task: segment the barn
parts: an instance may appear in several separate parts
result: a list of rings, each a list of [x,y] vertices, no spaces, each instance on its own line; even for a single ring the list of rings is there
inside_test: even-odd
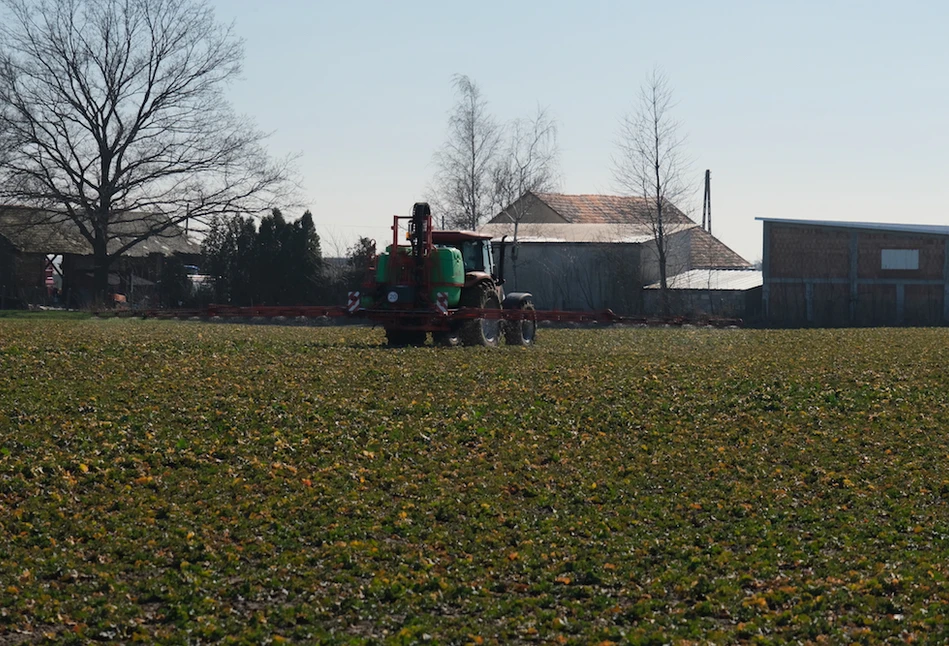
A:
[[[646,310],[643,287],[659,280],[659,267],[646,198],[603,195],[571,195],[528,192],[479,230],[492,236],[497,252],[503,244],[506,260],[507,291],[531,291],[540,309],[593,310],[609,308],[621,314],[643,314]],[[696,269],[747,269],[751,265],[670,203],[664,222],[668,252],[667,273],[669,277]]]
[[[777,326],[846,326],[943,325],[949,322],[949,226],[757,218],[763,223],[762,298],[765,321]]]
[[[0,307],[21,307],[29,304],[80,307],[90,303],[92,296],[93,257],[91,247],[72,221],[49,217],[30,209],[19,207],[1,207],[0,212]],[[129,248],[112,266],[108,282],[115,292],[138,302],[155,297],[155,289],[165,257],[176,256],[187,264],[194,264],[200,257],[201,248],[179,227],[170,227],[164,235],[151,238]],[[113,230],[117,235],[110,244],[110,252],[126,239],[133,239],[141,225],[134,222],[114,223]]]

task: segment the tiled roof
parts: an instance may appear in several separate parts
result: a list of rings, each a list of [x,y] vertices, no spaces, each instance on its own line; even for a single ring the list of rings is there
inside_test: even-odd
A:
[[[750,263],[702,228],[696,227],[690,233],[690,266],[694,268],[717,269],[750,268]]]
[[[649,202],[646,198],[603,195],[568,195],[549,193],[528,193],[520,199],[529,199],[531,194],[558,214],[566,222],[540,222],[522,221],[518,228],[518,241],[522,243],[616,243],[639,244],[654,240],[649,211]],[[669,236],[686,231],[690,245],[689,267],[711,269],[750,269],[751,264],[703,229],[670,203],[665,213],[665,233]],[[495,220],[479,229],[483,233],[491,234],[496,242],[504,235],[513,237],[514,223],[502,220],[503,212]]]
[[[650,202],[647,198],[605,195],[569,195],[550,193],[535,193],[536,197],[545,203],[565,219],[568,223],[577,224],[645,224],[650,221],[649,214]],[[663,218],[667,224],[685,224],[694,222],[670,203],[667,203]]]
[[[569,224],[565,223],[523,223],[518,226],[518,242],[526,244],[535,243],[616,243],[639,244],[654,240],[648,225],[621,223],[614,224],[596,223]],[[496,223],[483,225],[478,231],[492,235],[494,241],[499,241],[506,234],[509,243],[513,240],[514,227],[513,223]],[[669,235],[697,227],[694,223],[684,224],[669,224],[666,229]]]
[[[0,207],[0,234],[21,252],[32,253],[92,255],[91,245],[81,234],[74,222],[52,213],[45,213],[21,207]],[[160,235],[152,237],[135,245],[123,255],[140,257],[155,253],[170,255],[174,253],[201,254],[200,245],[189,238],[179,226],[172,226]],[[137,215],[135,220],[113,222],[111,226],[112,238],[109,243],[110,253],[118,249],[121,245],[134,238],[137,232],[143,230],[143,224]]]
[[[615,243],[638,244],[651,242],[654,238],[649,225],[624,223],[610,224],[526,223],[518,225],[518,242],[523,244],[540,243]],[[751,264],[720,241],[688,219],[686,223],[667,224],[665,231],[670,236],[687,231],[689,238],[689,266],[693,268],[720,269],[750,269]],[[496,243],[505,235],[511,243],[514,232],[514,224],[509,222],[482,225],[479,232],[491,235]]]

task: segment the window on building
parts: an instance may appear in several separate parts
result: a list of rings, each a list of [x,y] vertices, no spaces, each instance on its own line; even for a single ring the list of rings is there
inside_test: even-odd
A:
[[[884,270],[919,270],[919,249],[883,249],[881,252],[881,268]]]

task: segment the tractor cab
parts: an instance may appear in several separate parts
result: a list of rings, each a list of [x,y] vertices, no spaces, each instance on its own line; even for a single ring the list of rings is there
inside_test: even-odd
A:
[[[444,231],[434,230],[432,234],[432,240],[435,245],[457,248],[461,253],[464,269],[466,276],[474,272],[495,276],[496,272],[491,243],[492,236],[471,231]]]

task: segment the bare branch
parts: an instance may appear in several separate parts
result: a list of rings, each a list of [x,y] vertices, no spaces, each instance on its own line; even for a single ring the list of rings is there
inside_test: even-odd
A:
[[[680,124],[672,118],[673,95],[667,79],[659,69],[655,69],[640,89],[638,103],[632,112],[622,118],[617,141],[617,155],[613,161],[615,179],[625,194],[645,198],[647,207],[642,211],[651,230],[654,250],[657,256],[660,278],[660,294],[664,315],[669,313],[668,276],[669,262],[672,255],[669,244],[671,216],[679,213],[674,203],[687,194],[685,174],[689,165],[684,152],[684,138],[680,132]]]
[[[432,188],[433,195],[431,200],[438,211],[446,216],[451,226],[474,229],[492,215],[490,211],[496,202],[493,194],[492,173],[496,162],[501,141],[501,128],[487,110],[487,102],[483,99],[479,88],[468,76],[456,75],[452,81],[459,100],[449,117],[448,139],[442,149],[434,154],[436,170]]]
[[[0,197],[4,202],[62,213],[73,221],[91,246],[96,260],[97,283],[102,287],[111,261],[147,238],[165,234],[186,219],[200,223],[222,213],[263,212],[290,189],[291,159],[273,162],[263,148],[267,136],[246,119],[236,115],[224,97],[224,88],[240,74],[244,46],[229,27],[218,24],[206,0],[0,0],[9,19],[0,24],[0,187]],[[106,252],[112,223],[138,221],[138,232],[110,254]]]
[[[558,184],[558,158],[557,125],[546,109],[539,107],[533,119],[516,119],[508,126],[508,142],[494,170],[494,191],[497,210],[505,214],[515,224],[522,220],[528,209],[523,202],[516,201],[527,192],[552,192]]]

